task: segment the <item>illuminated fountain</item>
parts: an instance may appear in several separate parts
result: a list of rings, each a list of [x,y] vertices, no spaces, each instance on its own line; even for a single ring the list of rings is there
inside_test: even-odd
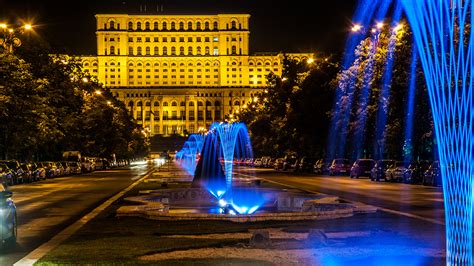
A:
[[[203,135],[199,134],[192,134],[185,143],[180,151],[178,151],[176,155],[176,159],[181,165],[190,175],[194,175],[195,169],[196,169],[196,165],[202,150],[204,139]]]
[[[446,223],[447,265],[472,265],[472,228],[474,163],[473,159],[474,145],[473,127],[474,113],[473,90],[474,44],[474,28],[472,24],[474,20],[474,0],[401,0],[412,28],[427,83],[434,121],[443,183]]]

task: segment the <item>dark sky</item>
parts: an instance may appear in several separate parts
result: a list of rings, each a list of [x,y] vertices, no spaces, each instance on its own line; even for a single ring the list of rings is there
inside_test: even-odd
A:
[[[270,52],[275,51],[298,52],[320,52],[327,53],[340,52],[343,48],[346,36],[350,27],[350,19],[357,0],[308,0],[304,1],[296,0],[279,1],[263,0],[101,0],[75,0],[0,0],[0,21],[8,18],[11,24],[16,19],[23,18],[34,21],[38,26],[36,30],[39,35],[46,40],[59,52],[65,52],[75,54],[96,54],[95,25],[95,13],[139,13],[140,5],[147,5],[147,10],[156,10],[157,5],[163,5],[165,11],[160,14],[207,14],[230,13],[251,13],[251,39],[250,48],[252,52]]]

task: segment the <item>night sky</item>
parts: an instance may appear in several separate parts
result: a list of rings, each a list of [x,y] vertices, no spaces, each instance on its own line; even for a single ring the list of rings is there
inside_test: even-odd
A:
[[[147,5],[147,14],[207,14],[230,13],[251,13],[251,41],[250,46],[251,52],[276,52],[280,51],[295,52],[338,53],[343,49],[346,36],[351,26],[350,19],[357,0],[302,1],[240,0],[105,0],[101,1],[83,0],[79,1],[65,0],[0,0],[0,21],[7,19],[11,24],[16,19],[23,18],[34,21],[38,36],[49,42],[56,51],[74,54],[96,54],[95,19],[94,15],[98,13],[119,13],[140,14],[140,6]],[[156,6],[163,6],[163,12],[156,13]]]

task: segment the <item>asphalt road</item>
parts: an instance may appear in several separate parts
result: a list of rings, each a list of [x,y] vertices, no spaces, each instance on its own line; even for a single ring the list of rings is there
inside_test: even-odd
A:
[[[13,198],[17,207],[18,219],[18,239],[16,247],[6,250],[0,251],[0,265],[11,265],[45,242],[46,242],[59,232],[89,212],[100,204],[127,187],[137,179],[142,176],[149,170],[147,165],[132,166],[128,169],[115,169],[104,171],[97,171],[89,174],[51,179],[44,181],[9,187],[13,194]]]
[[[347,200],[360,202],[378,207],[386,211],[420,219],[421,220],[436,223],[444,223],[444,208],[442,188],[407,184],[383,182],[372,182],[369,178],[352,179],[347,176],[320,176],[312,174],[297,174],[290,172],[275,171],[271,169],[265,169],[245,168],[244,167],[235,169],[238,174],[255,176],[269,181],[312,192],[316,192],[338,196],[343,199]]]

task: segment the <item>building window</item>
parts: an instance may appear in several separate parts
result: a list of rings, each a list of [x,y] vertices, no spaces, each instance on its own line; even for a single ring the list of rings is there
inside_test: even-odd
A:
[[[159,54],[159,50],[158,46],[155,46],[154,49],[154,55],[158,55]]]
[[[167,55],[167,47],[163,47],[163,55]]]
[[[149,57],[150,53],[150,47],[146,47],[146,55],[148,55]]]
[[[231,29],[234,30],[237,28],[236,25],[236,21],[232,21],[231,24]]]
[[[214,42],[218,42],[219,40],[219,38],[218,37],[214,37],[213,40]]]
[[[210,26],[209,22],[205,22],[205,30],[210,30]]]
[[[214,22],[213,28],[214,30],[218,30],[218,22]]]
[[[206,120],[212,120],[212,112],[210,110],[206,110]]]
[[[209,47],[205,47],[205,55],[210,55],[210,48]]]
[[[217,120],[221,120],[222,119],[221,116],[221,111],[220,110],[216,110],[215,113],[215,118],[213,119]]]
[[[190,110],[189,113],[189,120],[195,120],[195,115],[194,110]]]
[[[171,30],[175,30],[175,22],[171,22]]]
[[[153,26],[154,25],[153,27],[155,31],[158,30],[158,22],[154,22]]]
[[[128,30],[133,30],[133,22],[129,22],[128,25]]]
[[[114,55],[115,53],[115,47],[114,46],[110,46],[110,55]]]
[[[145,42],[150,42],[150,37],[146,37],[145,40]]]
[[[109,28],[113,30],[114,28],[115,30],[115,22],[114,21],[110,21],[109,26]]]
[[[203,120],[203,111],[198,111],[198,120]]]
[[[150,23],[148,22],[145,23],[145,28],[146,30],[150,30]]]
[[[199,55],[201,55],[201,47],[198,46],[196,50],[196,54]]]
[[[192,47],[188,47],[188,55],[193,55],[193,48]]]
[[[171,119],[173,120],[177,120],[177,111],[172,111],[172,115]]]
[[[167,30],[167,23],[165,22],[163,22],[163,28],[161,29],[166,30]]]
[[[142,55],[142,48],[141,47],[137,47],[137,55]]]
[[[180,55],[184,55],[185,53],[185,48],[184,47],[180,47]]]
[[[201,30],[201,23],[199,22],[196,23],[196,28],[197,30]]]
[[[176,55],[176,47],[172,46],[174,47],[171,47],[171,55]]]
[[[231,54],[234,55],[236,55],[237,51],[237,50],[236,46],[232,46]]]
[[[179,30],[184,30],[184,22],[180,22],[179,25]]]
[[[141,30],[141,22],[137,22],[137,30]]]

